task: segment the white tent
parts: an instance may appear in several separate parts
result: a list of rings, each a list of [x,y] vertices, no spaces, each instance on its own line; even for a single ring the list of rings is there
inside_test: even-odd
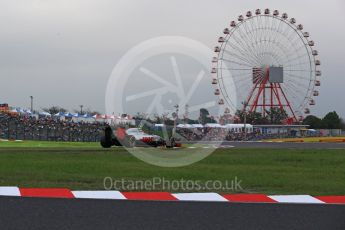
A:
[[[72,114],[68,112],[67,112],[62,116],[67,117],[73,117],[73,114]]]
[[[51,116],[51,114],[47,112],[43,111],[44,112],[40,112],[39,115],[44,116]]]
[[[177,127],[180,128],[192,128],[194,127],[190,124],[178,124]]]
[[[64,113],[63,112],[59,112],[55,114],[53,115],[55,116],[64,116]]]
[[[224,126],[224,127],[229,129],[230,128],[244,128],[244,124],[227,124],[225,125]],[[246,128],[252,128],[254,127],[250,124],[246,124]]]
[[[13,109],[9,111],[13,113],[18,113],[18,110],[17,109]]]
[[[247,132],[253,132],[253,125],[249,124],[243,125],[245,124],[227,124],[223,126],[225,127],[224,128],[228,129],[229,131],[236,132],[242,132],[244,128],[245,125]]]
[[[222,125],[221,125],[217,123],[208,123],[204,126],[206,127],[213,128],[222,128]]]
[[[82,115],[83,118],[92,118],[92,115],[86,114]]]

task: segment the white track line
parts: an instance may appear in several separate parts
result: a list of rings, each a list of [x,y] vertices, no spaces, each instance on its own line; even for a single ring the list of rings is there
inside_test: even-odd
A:
[[[126,199],[126,198],[121,192],[117,191],[72,191],[72,192],[76,199],[77,198],[83,198],[100,199]]]
[[[186,201],[229,201],[217,193],[177,193],[175,194],[171,194],[174,196],[179,200]]]
[[[0,195],[3,196],[21,196],[20,192],[18,187],[4,186],[2,187],[1,185],[0,190]]]
[[[268,196],[272,199],[278,202],[283,203],[324,203],[324,202],[313,197],[309,195],[271,195],[273,196]]]

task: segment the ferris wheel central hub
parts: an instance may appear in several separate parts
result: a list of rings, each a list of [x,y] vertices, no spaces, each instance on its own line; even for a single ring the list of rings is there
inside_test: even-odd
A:
[[[253,80],[253,84],[255,84],[259,81],[264,81],[266,77],[267,78],[269,83],[283,83],[284,81],[283,67],[281,66],[278,67],[274,66],[263,66],[265,67],[257,68],[259,67],[254,67],[252,70]]]

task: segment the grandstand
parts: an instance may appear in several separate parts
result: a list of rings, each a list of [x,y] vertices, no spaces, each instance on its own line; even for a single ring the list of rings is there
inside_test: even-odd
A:
[[[58,141],[67,141],[94,142],[99,141],[100,137],[102,134],[106,124],[105,120],[98,121],[94,119],[90,122],[83,120],[75,120],[76,117],[71,115],[67,116],[55,116],[45,113],[34,113],[28,110],[20,109],[14,109],[9,107],[8,104],[0,104],[0,139],[27,140],[35,140]]]

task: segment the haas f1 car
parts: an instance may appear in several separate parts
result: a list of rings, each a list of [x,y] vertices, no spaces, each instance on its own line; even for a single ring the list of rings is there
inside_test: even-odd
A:
[[[101,139],[100,143],[103,148],[109,148],[112,146],[122,146],[130,148],[138,146],[147,147],[154,147],[163,146],[169,148],[181,146],[175,142],[175,138],[171,137],[167,140],[165,140],[161,137],[157,135],[151,135],[144,132],[138,128],[133,128],[125,129],[119,126],[115,131],[109,126],[107,126],[104,131],[104,134]]]

